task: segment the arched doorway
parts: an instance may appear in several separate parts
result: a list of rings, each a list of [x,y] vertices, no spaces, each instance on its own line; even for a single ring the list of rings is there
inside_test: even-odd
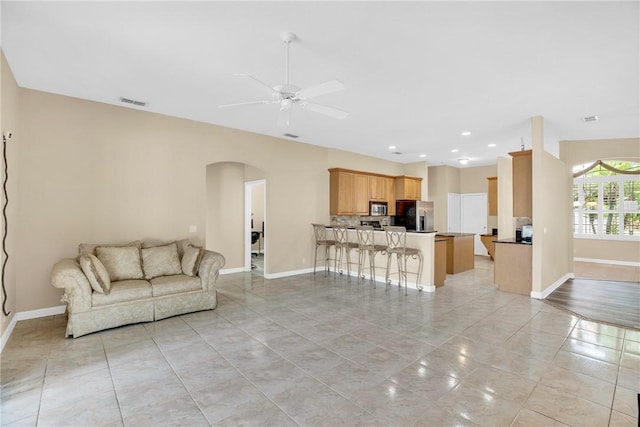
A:
[[[206,223],[205,248],[223,253],[226,259],[226,264],[221,273],[225,274],[246,271],[251,271],[251,204],[251,194],[247,193],[252,186],[246,183],[263,182],[264,200],[262,212],[266,228],[266,176],[265,172],[248,164],[237,162],[219,162],[206,166]],[[260,238],[260,251],[265,253],[264,266],[268,266],[265,249],[267,232]],[[262,223],[259,230],[262,231]]]

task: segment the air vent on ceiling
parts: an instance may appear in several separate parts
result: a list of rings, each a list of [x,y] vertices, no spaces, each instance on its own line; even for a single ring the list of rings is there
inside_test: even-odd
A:
[[[597,115],[593,115],[591,116],[587,116],[583,118],[583,121],[588,123],[589,122],[594,122],[599,120],[599,117]]]
[[[293,138],[297,138],[300,136],[289,133],[286,133],[282,135],[286,136],[285,137]]]
[[[120,101],[124,103],[126,103],[138,106],[143,106],[143,107],[147,105],[147,102],[135,100],[123,97],[120,97]]]
[[[400,155],[403,153],[401,152],[396,151],[392,153],[396,155]]]

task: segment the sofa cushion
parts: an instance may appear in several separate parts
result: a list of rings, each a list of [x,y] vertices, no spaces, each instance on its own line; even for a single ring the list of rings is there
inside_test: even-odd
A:
[[[140,249],[136,246],[126,246],[122,247],[97,247],[96,250],[98,259],[103,263],[112,281],[128,280],[143,279],[144,277],[140,260]]]
[[[101,294],[96,292],[92,293],[92,306],[96,307],[103,306],[131,301],[137,301],[152,297],[152,289],[150,283],[145,280],[122,280],[122,281],[111,282],[111,290],[110,294]]]
[[[79,244],[78,249],[78,256],[89,255],[97,255],[96,248],[99,247],[114,247],[133,246],[137,246],[140,250],[142,247],[142,241],[133,241],[128,243],[114,244],[101,244],[83,243]]]
[[[96,292],[103,294],[109,294],[111,283],[110,277],[106,269],[100,260],[95,255],[86,255],[79,257],[79,263],[93,290]]]
[[[197,275],[201,260],[204,254],[204,249],[190,245],[185,247],[181,262],[182,273],[192,277]]]
[[[179,257],[176,242],[171,243],[171,244],[142,249],[142,262],[146,280],[149,280],[161,276],[181,274],[182,270]]]
[[[152,290],[154,297],[179,293],[198,290],[202,290],[202,284],[200,278],[179,274],[181,275],[164,276],[155,278],[151,280]]]

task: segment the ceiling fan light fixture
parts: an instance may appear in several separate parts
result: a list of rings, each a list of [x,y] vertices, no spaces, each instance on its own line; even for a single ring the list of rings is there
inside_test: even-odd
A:
[[[292,100],[287,98],[282,100],[280,106],[281,104],[280,110],[283,111],[289,110],[292,108],[293,102]]]

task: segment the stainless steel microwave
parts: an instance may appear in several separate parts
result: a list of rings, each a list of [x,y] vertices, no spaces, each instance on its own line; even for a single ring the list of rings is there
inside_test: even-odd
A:
[[[371,201],[369,203],[369,215],[372,216],[386,216],[388,211],[388,207],[387,202]]]

